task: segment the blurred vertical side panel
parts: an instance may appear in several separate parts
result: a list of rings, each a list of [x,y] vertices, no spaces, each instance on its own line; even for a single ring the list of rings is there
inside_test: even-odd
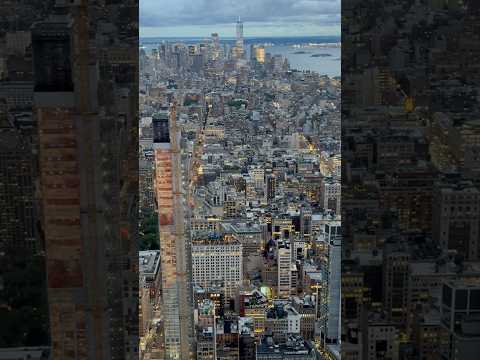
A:
[[[50,335],[45,263],[45,246],[41,216],[42,211],[39,201],[38,131],[36,119],[33,113],[33,93],[34,81],[31,33],[32,24],[45,18],[53,8],[53,1],[40,2],[1,1],[0,6],[0,105],[0,358],[48,358],[50,354]]]
[[[63,359],[138,359],[138,250],[137,246],[138,178],[138,55],[133,49],[138,49],[138,1],[120,0],[91,1],[83,0],[65,1],[58,0],[28,4],[18,1],[6,2],[0,37],[0,95],[1,143],[0,147],[2,211],[0,314],[0,356]]]
[[[344,238],[342,253],[342,359],[419,359],[470,360],[477,359],[480,346],[480,312],[477,299],[480,292],[480,103],[480,7],[478,1],[468,0],[342,0],[342,199]]]

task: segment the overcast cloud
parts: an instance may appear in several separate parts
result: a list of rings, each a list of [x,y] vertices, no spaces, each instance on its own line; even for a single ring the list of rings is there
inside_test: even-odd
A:
[[[340,31],[340,0],[140,0],[140,23],[142,36],[176,36],[172,33],[177,31],[179,37],[191,32],[188,36],[198,35],[202,36],[214,29],[229,31],[225,36],[231,36],[235,33],[232,25],[239,15],[245,23],[245,36],[302,34],[307,35],[338,35]]]

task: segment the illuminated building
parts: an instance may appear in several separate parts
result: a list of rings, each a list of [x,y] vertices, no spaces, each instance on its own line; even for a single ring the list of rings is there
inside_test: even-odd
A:
[[[300,235],[301,239],[309,240],[311,238],[312,230],[312,211],[309,209],[302,207],[300,210]]]
[[[368,289],[365,288],[363,276],[358,267],[344,265],[342,272],[342,276],[341,280],[342,286],[341,290],[342,292],[342,310],[341,315],[345,323],[350,323],[359,324],[361,313],[363,306],[369,302],[368,295]]]
[[[291,235],[294,230],[294,226],[290,217],[277,217],[272,219],[272,235],[273,239],[289,239],[290,237],[290,233]]]
[[[219,231],[220,229],[220,219],[215,217],[210,217],[206,218],[195,218],[191,219],[190,226],[192,233],[197,232],[210,232],[214,233]]]
[[[201,287],[197,285],[193,285],[194,297],[194,304],[198,304],[205,300],[209,300],[213,302],[215,306],[215,312],[216,316],[220,316],[220,317],[224,316],[225,310],[225,302],[224,287],[220,284],[214,284],[213,286],[206,288]]]
[[[196,360],[216,360],[216,333],[215,320],[216,316],[215,309],[215,303],[208,298],[197,303],[197,306],[195,310],[196,326]]]
[[[258,63],[263,64],[265,63],[265,48],[262,46],[259,46],[255,47],[255,58]]]
[[[402,168],[402,171],[398,171],[394,178],[385,184],[381,193],[381,200],[386,208],[395,208],[398,213],[398,221],[401,229],[406,230],[420,229],[426,231],[431,231],[432,221],[432,189],[435,173],[426,169],[417,169]]]
[[[268,306],[268,300],[266,296],[256,289],[250,291],[241,291],[239,295],[239,312],[240,316],[244,316],[253,319],[253,325],[254,331],[257,336],[265,331],[265,327],[266,313]]]

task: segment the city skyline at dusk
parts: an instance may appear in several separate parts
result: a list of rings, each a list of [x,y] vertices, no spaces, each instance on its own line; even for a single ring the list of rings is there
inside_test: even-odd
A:
[[[309,36],[340,36],[340,1],[336,0],[280,1],[262,0],[258,1],[250,0],[239,2],[221,0],[213,1],[200,1],[193,3],[184,0],[175,2],[144,0],[140,5],[140,37],[197,37],[208,36],[216,31],[222,37],[235,37],[235,31],[232,25],[240,16],[246,27],[245,37],[260,37]]]
[[[267,360],[273,343],[284,359],[327,360],[327,354],[338,357],[340,340],[340,266],[341,254],[339,105],[340,97],[340,46],[335,39],[245,39],[251,27],[238,16],[232,16],[235,20],[230,26],[235,35],[234,41],[224,39],[213,23],[212,34],[198,41],[191,39],[147,39],[140,47],[140,184],[140,207],[143,223],[159,223],[159,233],[144,233],[140,255],[142,264],[155,264],[140,271],[142,299],[150,299],[150,303],[141,301],[141,359],[161,358],[167,360],[194,359]],[[155,281],[148,280],[153,267],[158,269]],[[183,201],[172,202],[178,193]]]

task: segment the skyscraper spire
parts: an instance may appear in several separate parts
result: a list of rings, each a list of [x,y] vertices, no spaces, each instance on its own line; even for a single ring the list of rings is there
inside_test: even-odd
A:
[[[237,42],[242,42],[243,45],[243,24],[241,21],[240,15],[238,18],[238,21],[236,25],[236,30]]]
[[[236,53],[235,57],[238,58],[242,58],[244,55],[244,40],[243,35],[244,37],[243,30],[243,24],[241,21],[240,15],[236,24],[236,45],[234,48],[234,52]]]

